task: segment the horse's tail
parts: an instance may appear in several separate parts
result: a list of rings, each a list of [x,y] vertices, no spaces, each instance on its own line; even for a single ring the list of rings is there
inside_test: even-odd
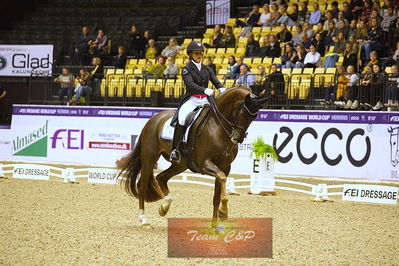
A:
[[[144,177],[142,176],[139,177],[142,167],[141,154],[142,150],[141,141],[141,135],[137,142],[133,151],[125,157],[121,159],[117,164],[119,171],[120,169],[119,175],[121,182],[125,189],[128,194],[137,198],[139,197],[136,184],[137,184],[137,179],[143,179],[141,185],[148,186],[146,190],[146,194],[144,196],[144,200],[147,202],[151,202],[156,201],[163,198],[163,194],[158,184],[153,175]],[[125,175],[122,173],[125,172]]]

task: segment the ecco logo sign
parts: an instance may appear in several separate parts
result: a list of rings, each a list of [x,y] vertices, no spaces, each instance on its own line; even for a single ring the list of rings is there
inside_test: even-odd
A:
[[[356,167],[360,167],[366,164],[370,156],[371,152],[371,144],[369,136],[364,137],[366,147],[366,151],[364,156],[361,160],[357,160],[353,157],[350,149],[352,140],[356,136],[364,136],[365,133],[363,129],[357,128],[352,131],[348,136],[346,140],[346,155],[351,164]],[[339,129],[335,128],[330,128],[322,135],[320,149],[323,160],[329,165],[334,166],[340,163],[343,157],[341,153],[335,158],[331,158],[327,155],[326,150],[326,142],[328,138],[333,137],[334,134],[341,142],[343,139],[343,135]],[[280,155],[284,149],[288,144],[294,137],[294,135],[291,129],[287,127],[281,127],[279,131],[281,133],[286,133],[287,135],[283,142],[282,142],[280,146],[277,146],[277,141],[280,136],[276,133],[273,139],[273,144],[276,148],[276,152],[279,158],[279,162],[285,163],[289,162],[293,157],[293,153],[291,152],[286,156],[284,157]],[[304,164],[311,164],[317,160],[318,154],[316,153],[309,157],[304,156],[301,150],[301,143],[302,139],[306,134],[310,134],[315,140],[319,137],[318,133],[314,129],[310,127],[305,127],[299,134],[296,141],[296,151],[299,158]],[[307,147],[312,150],[314,147],[313,145],[312,147]]]

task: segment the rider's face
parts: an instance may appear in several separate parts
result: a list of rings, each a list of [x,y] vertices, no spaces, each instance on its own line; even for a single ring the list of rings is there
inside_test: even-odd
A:
[[[203,57],[203,52],[201,51],[193,51],[191,54],[194,61],[196,61],[198,63],[202,61]]]

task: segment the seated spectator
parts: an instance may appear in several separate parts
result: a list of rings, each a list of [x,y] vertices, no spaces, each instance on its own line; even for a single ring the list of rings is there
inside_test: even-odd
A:
[[[272,36],[268,34],[264,36],[262,40],[262,42],[260,46],[260,47],[264,48],[270,45],[270,36]]]
[[[252,88],[256,80],[256,76],[251,73],[249,68],[246,64],[242,64],[240,67],[240,73],[236,81],[236,84],[239,85],[243,85],[249,88]]]
[[[245,22],[242,21],[238,19],[236,21],[236,26],[245,27],[249,27],[260,26],[256,23],[259,21],[261,14],[259,10],[260,8],[258,4],[254,4],[252,7],[252,11],[248,14],[248,20]]]
[[[331,22],[334,24],[334,28],[336,26],[337,20],[337,19],[332,17],[332,15],[331,11],[327,11],[325,15],[325,20],[323,25],[324,29],[324,30],[328,31],[330,27],[331,26],[329,26]]]
[[[204,46],[207,48],[217,48],[221,47],[221,40],[223,36],[221,32],[221,28],[220,25],[215,25],[214,30],[212,37],[211,42],[210,44],[205,43]]]
[[[384,68],[388,66],[397,65],[399,62],[399,42],[397,42],[396,46],[396,50],[394,52],[391,57],[387,58],[382,64],[382,68],[383,66]]]
[[[339,20],[338,22],[338,26],[337,28],[339,34],[341,31],[344,35],[345,40],[346,39],[348,35],[349,31],[349,29],[346,24],[343,20]]]
[[[284,90],[285,82],[283,74],[279,71],[276,64],[272,64],[271,66],[270,73],[267,78],[266,82],[266,86],[264,88],[268,90],[269,91],[264,90],[260,92],[260,95],[264,95],[265,93],[272,96],[280,95],[284,95]]]
[[[306,33],[304,32],[303,31],[301,35],[301,39],[299,43],[300,45],[301,43],[306,50],[307,51],[309,50],[312,43],[310,39]]]
[[[281,14],[280,14],[278,5],[275,3],[271,4],[272,10],[269,18],[263,26],[273,26],[277,24],[277,20],[280,18]]]
[[[297,62],[293,65],[288,62],[287,61],[286,67],[291,68],[302,68],[305,66],[304,62],[306,55],[306,51],[302,44],[298,44],[296,47],[297,56],[296,61]]]
[[[397,18],[392,7],[388,7],[383,16],[383,21],[382,19],[381,25],[383,33],[383,39],[385,44],[389,46],[390,45],[392,44],[391,37],[390,38],[390,33],[393,33],[393,29],[395,26],[395,25]]]
[[[360,47],[356,40],[354,36],[349,36],[349,37],[348,41],[351,47],[353,52],[357,54],[358,54]]]
[[[311,45],[310,48],[310,52],[307,53],[305,58],[304,61],[304,67],[309,68],[315,68],[320,67],[320,61],[321,57],[319,53],[316,51],[316,47],[313,45]]]
[[[221,39],[220,42],[220,46],[223,48],[235,48],[236,43],[236,39],[231,26],[226,26],[224,34]]]
[[[348,39],[351,35],[352,36],[356,37],[357,35],[358,30],[357,26],[357,22],[356,20],[352,20],[349,26],[348,31]]]
[[[258,55],[260,47],[259,46],[259,42],[254,39],[254,35],[251,33],[250,33],[247,39],[247,42],[245,56],[248,57],[255,57]]]
[[[378,57],[378,53],[375,51],[371,51],[369,57],[370,57],[370,61],[365,65],[367,66],[371,66],[371,67],[376,64],[380,65],[380,63]]]
[[[127,56],[126,58],[125,50],[123,46],[119,46],[118,49],[118,53],[115,59],[115,63],[114,65],[116,69],[124,69],[127,61]]]
[[[381,25],[381,23],[383,19],[378,13],[376,10],[372,10],[370,14],[370,19],[369,17],[368,23],[370,28],[372,27],[371,22],[373,18],[377,19],[378,24]]]
[[[344,17],[344,12],[340,11],[338,14],[337,23],[336,27],[339,28],[340,28],[339,23],[341,21],[343,21],[345,26],[348,26],[349,25],[349,21]]]
[[[95,40],[91,43],[90,48],[90,53],[92,56],[96,56],[108,54],[109,52],[108,41],[107,37],[102,29],[98,29],[98,34]]]
[[[266,83],[267,75],[265,69],[266,68],[262,65],[259,65],[258,68],[258,73],[256,76],[256,80],[252,89],[254,94],[258,96],[260,95],[260,93],[264,91]]]
[[[128,34],[126,48],[127,46],[127,54],[135,58],[142,58],[142,56],[145,44],[144,45],[144,40],[141,35],[138,29],[135,25],[132,25],[129,33]]]
[[[383,92],[386,80],[386,76],[384,71],[381,71],[380,66],[376,64],[374,65],[373,66],[373,75],[371,85],[371,90],[369,91],[370,95],[370,101],[369,101],[372,106],[372,110],[376,111],[380,111],[384,108],[383,99]]]
[[[365,110],[369,110],[373,108],[373,107],[370,103],[370,94],[371,84],[373,76],[373,70],[371,65],[367,65],[369,66],[366,66],[365,70],[362,74],[362,78],[361,85],[359,89],[359,96],[360,104],[361,108]]]
[[[155,40],[154,39],[150,39],[149,41],[148,39],[148,46],[145,52],[145,58],[148,59],[154,59],[159,55],[159,51],[155,44]]]
[[[316,47],[316,50],[323,58],[325,54],[325,49],[324,40],[322,39],[322,35],[320,33],[316,33],[316,34],[313,41],[312,40],[312,44]]]
[[[295,26],[294,24],[294,30],[295,28],[294,32],[296,32],[292,37],[291,41],[293,42],[294,46],[296,46],[301,40],[302,26],[300,24],[296,24]]]
[[[150,33],[147,29],[146,31],[144,31],[143,35],[144,51],[146,51],[147,50],[149,46],[148,43],[150,39],[153,39],[150,37]]]
[[[74,48],[76,65],[77,64],[82,65],[88,65],[90,60],[89,55],[89,48],[94,39],[89,33],[89,28],[85,25],[82,29],[82,34],[79,39],[76,43]]]
[[[345,73],[345,67],[341,66],[337,68],[337,89],[335,93],[335,99],[339,102],[338,107],[342,107],[346,109],[349,109],[352,104],[352,101],[348,100],[349,96],[349,86],[348,84],[350,79],[349,78]],[[343,104],[346,102],[346,105]]]
[[[387,107],[387,111],[398,111],[399,109],[399,95],[398,91],[399,81],[399,76],[398,67],[396,64],[391,67],[392,72],[393,73],[388,76],[387,81],[387,85],[386,94],[387,103],[384,105]]]
[[[207,66],[216,74],[216,66],[217,65],[213,64],[212,59],[211,57],[206,57],[204,60],[203,64]]]
[[[280,43],[285,43],[291,41],[292,35],[290,31],[288,31],[286,24],[280,24],[280,30],[276,35],[277,41],[282,42]]]
[[[148,60],[147,60],[145,65],[143,69],[143,73],[147,76],[148,76],[150,70],[153,66],[153,65],[152,61]],[[186,65],[190,63],[190,59],[188,62],[185,62],[185,66]]]
[[[333,18],[337,19],[338,17],[339,10],[338,6],[338,2],[337,1],[333,1],[331,4],[331,10],[328,11],[331,13],[331,14]]]
[[[364,6],[363,6],[361,15],[360,16],[360,20],[365,21],[369,21],[371,12],[372,10],[372,2],[369,0],[365,0],[364,2]]]
[[[152,66],[148,69],[148,73],[151,75],[149,76],[154,78],[157,77],[157,78],[162,77],[164,72],[166,68],[165,61],[165,57],[161,56],[160,55],[157,59],[157,64],[156,64]]]
[[[348,22],[353,20],[352,9],[351,11],[350,6],[348,2],[344,2],[343,4],[343,8],[342,13],[343,11],[343,17],[344,17],[347,22],[348,20]]]
[[[297,22],[300,24],[303,24],[304,22],[308,22],[310,18],[310,13],[308,9],[308,3],[307,1],[303,1],[300,3],[301,7],[301,11],[299,11],[298,16]]]
[[[271,14],[270,12],[270,8],[268,3],[265,3],[263,6],[263,12],[260,17],[258,22],[256,24],[259,26],[266,26],[266,24],[270,18]]]
[[[324,30],[323,25],[323,23],[319,22],[317,25],[317,30],[316,28],[315,34],[318,33],[320,34],[324,42],[324,40],[327,34],[327,32],[328,31]]]
[[[233,79],[236,77],[233,74],[233,68],[237,66],[235,58],[232,54],[230,57],[229,55],[228,62],[226,71],[226,75],[225,78],[229,79]]]
[[[162,56],[167,57],[175,57],[178,53],[181,50],[185,48],[183,47],[178,45],[178,44],[177,40],[173,37],[171,38],[170,38],[168,46],[165,47],[161,54]]]
[[[233,76],[234,74],[234,78],[238,78],[237,77],[240,72],[240,68],[242,64],[243,66],[243,59],[244,58],[241,57],[237,58],[235,66],[233,66],[232,71]]]
[[[349,5],[349,9],[350,9],[352,13],[353,19],[358,20],[358,19],[361,15],[363,8],[363,0],[351,0]]]
[[[346,105],[345,106],[345,102],[337,102],[335,103],[338,107],[350,109],[355,110],[359,107],[359,100],[358,102],[359,96],[359,76],[355,73],[354,68],[351,64],[347,68],[347,73],[346,77],[350,80],[347,82],[348,88],[348,93],[342,95],[347,96],[348,96]],[[344,98],[340,100],[347,100]]]
[[[325,39],[324,40],[325,45],[328,46],[332,46],[334,43],[334,39],[338,34],[338,30],[336,28],[334,23],[333,22],[329,22],[329,24],[327,34]]]
[[[265,47],[264,47],[260,50],[259,55],[261,57],[272,57],[272,58],[281,56],[281,52],[280,43],[277,41],[276,36],[272,35],[271,35],[269,39],[270,41],[269,45]]]
[[[72,93],[74,88],[74,84],[75,78],[70,72],[71,71],[67,68],[62,68],[62,74],[56,78],[55,78],[54,82],[59,83],[60,83],[59,96],[59,101],[60,105],[64,105],[64,96],[67,96],[68,102],[72,99]]]
[[[319,4],[316,2],[314,3],[313,4],[314,10],[315,11],[311,12],[309,20],[309,24],[314,25],[318,24],[320,21],[322,14],[319,8]]]
[[[298,10],[298,5],[296,4],[292,4],[291,6],[292,10],[292,12],[293,13],[289,14],[290,19],[295,23],[298,21],[299,11],[298,13],[299,8]]]
[[[309,39],[313,39],[313,38],[315,34],[315,33],[312,28],[312,27],[308,22],[304,22],[303,25],[303,32],[306,33]]]
[[[93,68],[91,72],[90,73],[91,80],[93,81],[94,93],[97,96],[101,95],[100,94],[100,87],[101,81],[104,75],[103,76],[104,71],[103,66],[99,57],[94,57],[92,60],[92,64]]]
[[[290,16],[287,12],[288,7],[287,4],[283,3],[284,4],[280,5],[280,11],[281,15],[279,19],[277,20],[276,24],[284,24],[289,26],[293,26],[294,24],[294,22]]]
[[[164,77],[169,78],[176,78],[178,73],[178,68],[177,63],[176,65],[173,57],[168,57],[167,60],[167,66],[163,73]]]
[[[345,48],[346,42],[345,37],[343,32],[339,32],[337,38],[335,38],[334,43],[334,48],[333,53],[326,55],[326,56],[324,60],[324,64],[325,68],[331,68],[335,67],[337,60],[338,62],[338,57],[343,55]]]
[[[78,76],[76,80],[77,84],[74,91],[75,92],[75,96],[70,100],[71,105],[76,105],[82,103],[81,97],[89,96],[92,91],[92,90],[89,86],[90,79],[88,71],[84,69],[80,69],[80,76]]]
[[[297,53],[292,43],[287,43],[285,46],[285,51],[282,57],[281,58],[282,65],[279,67],[286,68],[294,68],[298,58]]]
[[[352,66],[354,67],[355,71],[357,71],[358,62],[357,61],[357,53],[356,53],[353,51],[351,46],[350,43],[346,43],[343,57],[344,57],[343,61],[342,66],[346,68],[351,65]]]
[[[360,21],[359,20],[357,28],[358,27],[357,33],[355,37],[358,43],[359,43],[365,40],[368,32],[368,28],[367,24],[363,21]]]

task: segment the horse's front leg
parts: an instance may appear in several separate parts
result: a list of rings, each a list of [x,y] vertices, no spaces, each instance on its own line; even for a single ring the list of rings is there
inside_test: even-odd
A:
[[[218,201],[215,201],[215,197],[214,198],[214,213],[215,211],[215,204],[219,205],[221,201],[221,203],[222,203],[218,211],[218,215],[221,220],[226,220],[228,216],[228,212],[227,203],[228,202],[226,190],[226,182],[227,178],[224,172],[219,169],[214,163],[208,160],[206,160],[204,164],[204,167],[207,172],[216,178],[216,180],[219,184],[220,188],[220,197],[218,197]],[[215,188],[215,195],[216,197],[216,186]]]

